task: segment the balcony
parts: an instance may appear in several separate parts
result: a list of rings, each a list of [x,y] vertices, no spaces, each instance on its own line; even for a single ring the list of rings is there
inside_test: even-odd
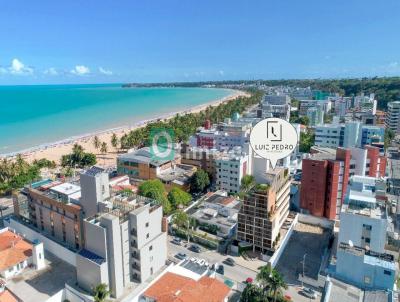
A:
[[[135,263],[134,263],[131,265],[132,269],[133,269],[140,272],[141,270],[140,266]]]

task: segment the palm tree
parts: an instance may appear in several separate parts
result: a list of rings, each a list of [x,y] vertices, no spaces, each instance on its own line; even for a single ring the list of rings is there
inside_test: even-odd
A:
[[[99,136],[94,136],[93,140],[93,144],[96,150],[100,149],[101,143],[98,137]]]
[[[111,145],[116,149],[117,149],[119,141],[117,135],[114,133],[113,132],[111,139]]]
[[[93,293],[94,301],[97,302],[104,302],[108,296],[109,296],[110,292],[108,289],[108,288],[107,284],[101,283],[100,283],[93,289]]]
[[[100,151],[101,153],[106,154],[108,150],[107,144],[106,142],[102,142],[101,144]]]
[[[281,294],[283,289],[287,289],[287,285],[284,280],[282,276],[277,270],[273,269],[272,274],[270,278],[270,289],[272,293],[274,300],[274,302],[276,302],[277,297],[278,293]]]
[[[262,286],[264,298],[267,299],[268,292],[270,291],[271,287],[270,283],[273,271],[273,269],[270,263],[269,263],[266,265],[261,267],[259,272],[256,277],[256,279],[260,284]]]

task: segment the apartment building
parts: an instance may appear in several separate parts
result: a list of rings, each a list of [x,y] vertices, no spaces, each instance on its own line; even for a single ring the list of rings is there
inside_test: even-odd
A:
[[[84,216],[84,211],[79,201],[81,197],[80,185],[72,183],[62,183],[58,181],[49,180],[45,180],[28,185],[22,190],[21,195],[14,195],[14,214],[29,223],[35,230],[72,249],[78,249],[82,248],[84,240],[83,235],[83,227],[82,220]]]
[[[190,146],[212,149],[224,150],[228,150],[238,146],[242,147],[249,143],[250,132],[253,122],[245,119],[240,119],[238,115],[234,115],[232,119],[229,118],[213,127],[206,120],[205,127],[201,127],[197,130],[196,134],[189,139]]]
[[[198,147],[190,147],[184,144],[183,143],[181,151],[181,162],[184,164],[191,165],[204,170],[210,175],[215,176],[216,174],[215,159],[220,156],[221,152],[215,149],[211,149]]]
[[[387,128],[392,130],[395,134],[400,134],[400,101],[394,101],[396,102],[392,102],[388,103],[387,113],[386,117],[386,121],[385,123]]]
[[[354,97],[354,102],[353,106],[356,111],[361,112],[372,113],[370,114],[375,115],[377,110],[377,101],[374,94],[369,94],[371,95],[366,96],[362,94],[359,96]]]
[[[226,191],[230,193],[237,193],[240,191],[241,181],[243,176],[249,173],[249,163],[248,154],[244,152],[239,148],[220,155],[215,161],[215,171],[216,169],[215,181],[217,190],[222,190]]]
[[[289,204],[290,182],[289,174],[287,169],[276,168],[265,173],[265,182],[256,186],[244,197],[243,203],[238,215],[238,221],[237,240],[244,241],[250,243],[253,247],[254,251],[259,251],[263,253],[269,253],[274,251],[277,247],[277,238],[281,228],[289,213]]]
[[[331,101],[327,99],[300,99],[299,102],[299,116],[307,116],[307,112],[309,108],[318,107],[322,109],[322,110],[325,114],[330,113],[332,106]]]
[[[370,125],[364,125],[358,122],[350,122],[343,124],[326,124],[317,126],[315,130],[315,146],[336,148],[337,147],[343,147],[347,148],[352,147],[363,147],[377,141],[383,142],[384,138],[384,128],[382,127]]]
[[[376,252],[383,253],[387,239],[386,235],[388,224],[388,220],[387,211],[384,204],[376,200],[376,185],[377,179],[372,177],[360,176],[353,176],[350,180],[345,201],[342,207],[340,215],[340,223],[339,242],[347,243],[351,240],[355,246],[366,248]]]
[[[324,113],[322,107],[317,105],[316,107],[311,107],[307,109],[307,113],[306,116],[308,117],[309,121],[309,126],[313,126],[320,125],[324,123]]]
[[[283,94],[279,94],[277,95],[265,95],[264,99],[260,105],[261,112],[260,117],[266,118],[268,117],[272,117],[284,119],[288,121],[290,117],[290,112],[291,108],[290,103],[290,96]]]
[[[302,166],[302,175],[300,197],[300,207],[313,215],[320,217],[325,217],[332,220],[339,219],[340,209],[345,197],[350,170],[351,153],[349,149],[338,148],[335,154],[314,154],[309,158],[303,159]]]
[[[386,253],[385,248],[387,240],[388,220],[388,216],[385,202],[377,200],[379,192],[385,193],[384,188],[380,188],[380,180],[374,177],[354,176],[350,179],[345,202],[342,207],[340,215],[340,229],[338,239],[338,245],[335,277],[353,285],[363,288],[379,290],[393,290],[394,284],[396,277],[397,264],[393,256]]]
[[[140,283],[147,280],[164,266],[167,258],[167,243],[166,228],[162,229],[162,207],[152,200],[139,196],[126,197],[122,195],[117,195],[107,202],[102,212],[84,220],[85,238],[85,246],[77,255],[77,277],[78,285],[83,289],[90,292],[94,286],[100,283],[108,284],[112,297],[117,298],[122,296],[126,287],[133,283]]]
[[[134,151],[126,153],[118,156],[117,161],[117,168],[118,174],[123,175],[128,175],[131,179],[135,180],[143,180],[154,179],[164,170],[171,168],[173,165],[181,163],[180,153],[175,152],[173,158],[160,159],[154,156],[151,151],[149,147],[145,147]]]

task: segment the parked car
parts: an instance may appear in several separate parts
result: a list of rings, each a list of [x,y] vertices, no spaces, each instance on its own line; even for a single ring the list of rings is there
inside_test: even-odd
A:
[[[182,240],[180,238],[176,237],[174,237],[172,241],[172,243],[176,244],[177,245],[181,245]]]
[[[312,299],[316,299],[317,298],[317,294],[316,293],[313,289],[309,288],[306,288],[306,287],[302,289],[302,293],[307,297]]]
[[[192,244],[189,249],[194,252],[199,253],[201,252],[201,249],[198,245]]]
[[[180,253],[178,253],[174,256],[178,259],[183,260],[187,258],[187,255],[184,253],[178,252]]]
[[[229,257],[230,258],[226,258],[224,261],[224,263],[228,264],[226,265],[234,266],[235,264],[235,263],[234,259]]]
[[[219,265],[216,270],[217,273],[223,275],[224,275],[224,266],[223,265]]]

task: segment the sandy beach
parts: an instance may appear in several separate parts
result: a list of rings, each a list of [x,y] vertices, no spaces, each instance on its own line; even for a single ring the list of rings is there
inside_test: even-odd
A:
[[[235,91],[234,93],[224,98],[212,101],[192,108],[193,109],[173,112],[159,116],[149,120],[144,120],[130,126],[127,125],[112,129],[83,135],[82,136],[65,139],[61,141],[47,144],[41,146],[33,147],[28,150],[17,152],[12,155],[0,156],[0,158],[4,157],[13,158],[17,153],[22,155],[25,160],[31,162],[37,159],[45,158],[59,163],[62,155],[71,153],[72,148],[75,143],[80,144],[86,152],[96,153],[98,165],[110,166],[115,165],[118,153],[116,149],[111,146],[111,136],[115,133],[119,139],[121,137],[132,130],[145,126],[148,123],[160,119],[166,120],[176,115],[177,113],[182,114],[195,113],[204,110],[209,106],[215,106],[227,102],[240,96],[248,96],[248,93],[241,91]],[[101,142],[106,142],[108,146],[108,154],[102,154],[94,148],[93,140],[94,136],[97,136]]]

